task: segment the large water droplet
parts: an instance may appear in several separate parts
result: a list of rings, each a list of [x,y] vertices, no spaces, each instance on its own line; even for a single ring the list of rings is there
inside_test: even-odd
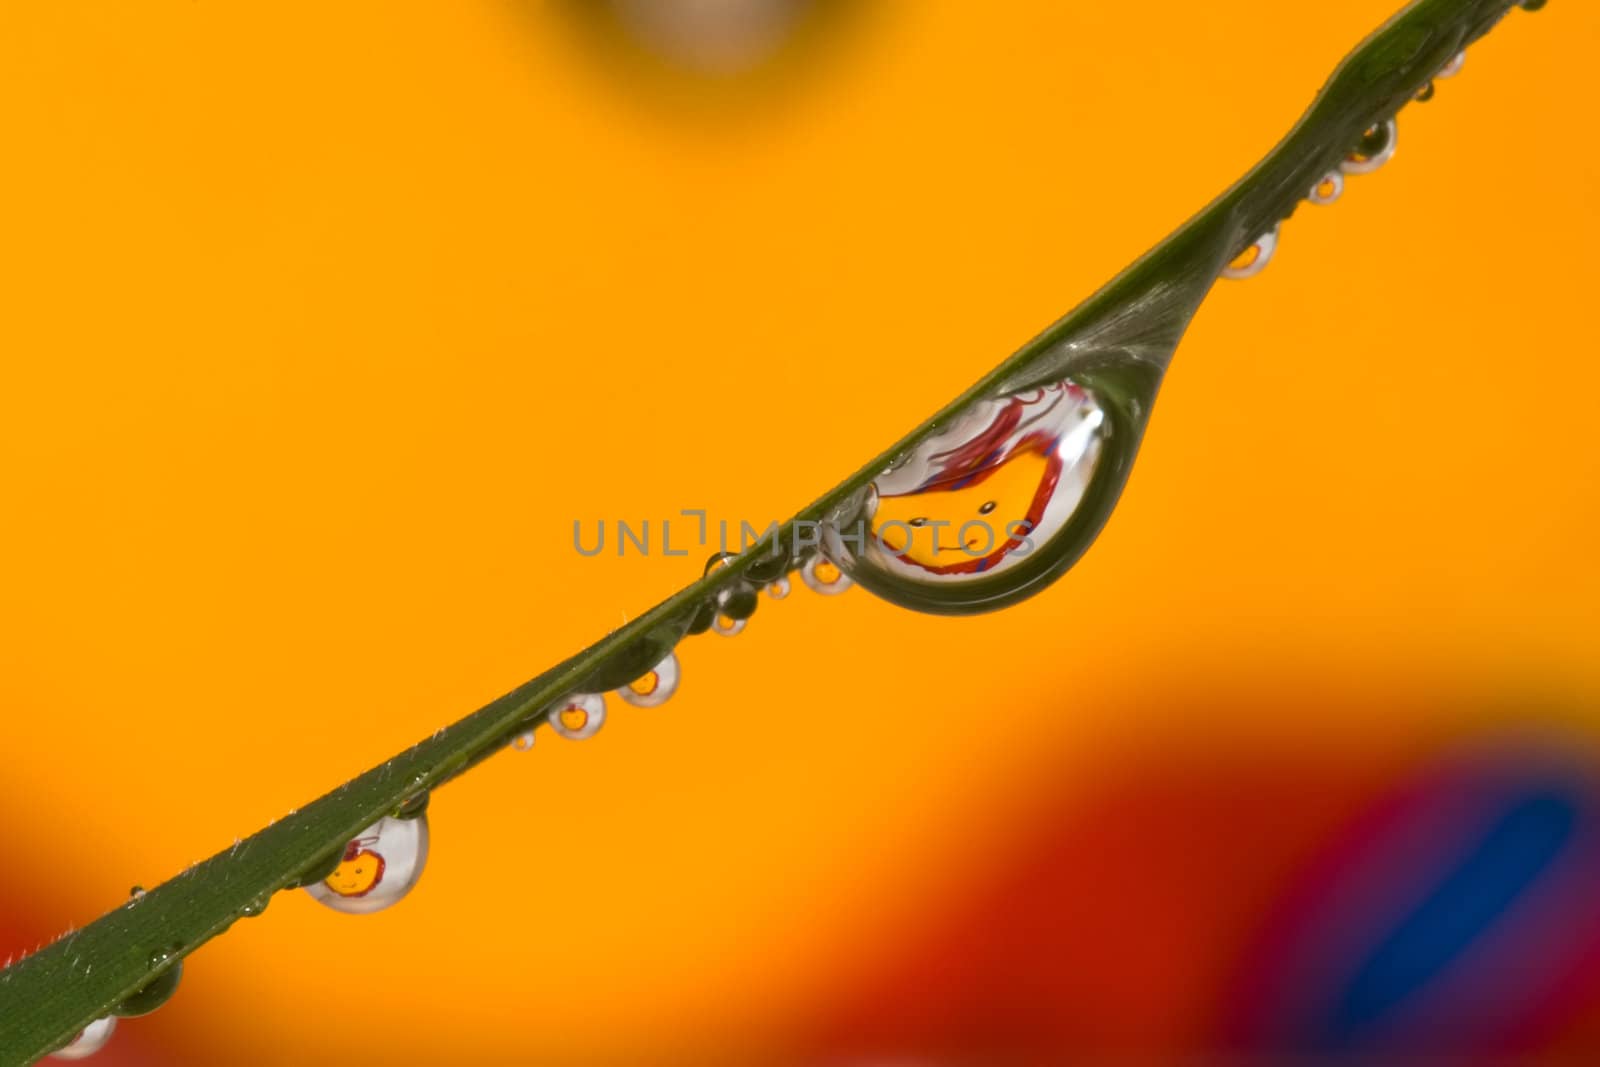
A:
[[[428,855],[429,833],[427,815],[423,814],[413,818],[385,817],[347,843],[337,867],[321,881],[305,886],[313,898],[335,910],[351,914],[363,914],[383,910],[406,896],[418,882]]]
[[[1397,149],[1397,124],[1392,118],[1367,129],[1363,135],[1359,146],[1339,164],[1339,169],[1348,175],[1362,175],[1371,173],[1379,169],[1392,159]]]
[[[1256,239],[1253,243],[1230,262],[1221,272],[1222,277],[1234,280],[1245,280],[1262,272],[1271,261],[1276,250],[1278,242],[1278,229],[1275,227]]]
[[[978,403],[941,433],[932,436],[874,481],[854,528],[830,527],[823,539],[827,552],[854,581],[891,601],[922,610],[962,613],[997,608],[1043,588],[1077,559],[1108,513],[1120,486],[1101,486],[1089,514],[1079,509],[1095,481],[1109,427],[1107,413],[1092,392],[1076,383],[1064,382]]]
[[[812,556],[801,569],[800,573],[802,581],[809,589],[824,595],[838,595],[844,593],[855,583],[834,561],[822,556]]]
[[[567,740],[585,740],[597,734],[604,724],[606,715],[604,696],[596,694],[578,694],[569,698],[549,713],[548,720],[554,732]]]
[[[631,705],[639,707],[654,707],[663,704],[676,692],[680,675],[679,664],[675,654],[671,653],[651,670],[616,691],[620,698]]]
[[[1461,51],[1451,58],[1436,74],[1436,78],[1450,78],[1459,74],[1463,68],[1466,60],[1466,51]]]
[[[113,1009],[115,1015],[122,1017],[134,1017],[149,1014],[165,1003],[175,992],[182,977],[183,965],[181,960],[174,963],[136,992],[127,997]]]
[[[1311,203],[1324,206],[1333,204],[1340,199],[1344,190],[1345,183],[1343,174],[1338,171],[1331,171],[1315,184],[1308,195],[1308,199]]]
[[[66,1045],[50,1054],[50,1059],[65,1060],[77,1060],[86,1058],[101,1050],[110,1040],[115,1030],[116,1018],[108,1015],[91,1023],[81,1031]]]

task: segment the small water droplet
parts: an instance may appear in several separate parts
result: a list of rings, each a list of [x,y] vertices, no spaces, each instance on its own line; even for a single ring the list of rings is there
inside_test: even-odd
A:
[[[716,604],[707,602],[699,607],[686,630],[687,634],[691,636],[702,634],[711,628],[715,620],[717,613]]]
[[[1414,97],[1417,102],[1427,102],[1432,100],[1436,94],[1436,86],[1434,81],[1430,80],[1418,90]]]
[[[1259,237],[1224,268],[1221,276],[1233,280],[1244,280],[1255,276],[1263,271],[1273,258],[1278,242],[1278,229],[1275,227]]]
[[[426,811],[431,801],[431,791],[424,790],[420,792],[407,797],[399,804],[393,813],[394,818],[409,819],[418,817]]]
[[[786,577],[781,577],[768,584],[766,591],[769,597],[774,600],[782,600],[789,596],[791,589],[790,580]]]
[[[271,898],[270,894],[263,894],[254,898],[240,909],[241,916],[248,918],[256,917],[262,914],[267,908]]]
[[[1317,182],[1313,187],[1307,198],[1311,203],[1324,206],[1333,204],[1339,200],[1343,194],[1345,182],[1343,174],[1338,171],[1331,171]]]
[[[555,733],[569,740],[583,740],[594,736],[604,724],[606,715],[604,697],[597,694],[577,694],[568,699],[550,713],[548,720]]]
[[[147,892],[145,888],[139,885],[135,885],[130,888],[129,896],[130,900],[139,900],[146,896]]]
[[[719,603],[720,614],[738,620],[749,619],[755,612],[759,604],[759,598],[757,592],[752,586],[742,585],[723,594]]]
[[[77,1060],[86,1058],[101,1050],[109,1042],[116,1028],[116,1017],[108,1016],[91,1023],[81,1031],[66,1045],[50,1054],[50,1059],[65,1060]]]
[[[618,696],[627,703],[639,707],[654,707],[665,703],[677,690],[680,673],[679,664],[675,654],[671,653],[652,669],[628,685],[617,690]]]
[[[1537,12],[1542,10],[1547,4],[1547,0],[1524,0],[1520,5],[1522,9],[1527,12]]]
[[[727,567],[736,557],[733,553],[714,553],[708,560],[703,571],[703,576],[708,576]]]
[[[1437,73],[1436,78],[1450,78],[1459,74],[1463,68],[1466,60],[1466,51],[1461,51],[1451,58]]]
[[[418,882],[427,858],[429,843],[428,819],[425,813],[414,818],[404,819],[386,817],[369,827],[347,844],[336,867],[322,880],[306,886],[307,892],[319,902],[335,910],[350,914],[364,914],[382,910],[396,903],[410,892]]]
[[[512,742],[512,748],[517,751],[522,752],[528,751],[534,747],[536,739],[535,731],[529,730],[518,735]]]
[[[810,589],[824,595],[838,595],[844,593],[854,584],[853,579],[843,572],[837,564],[823,556],[813,556],[800,570],[802,582]]]
[[[748,624],[748,619],[736,619],[719,611],[711,628],[718,634],[725,637],[731,637],[736,636],[744,630]]]
[[[1338,165],[1345,175],[1362,175],[1371,173],[1379,169],[1392,159],[1397,149],[1397,126],[1395,120],[1391,118],[1364,131],[1360,145]]]
[[[113,1009],[114,1014],[121,1017],[135,1017],[149,1014],[167,1002],[175,992],[180,982],[184,964],[180,960],[173,963],[139,990],[126,998]]]

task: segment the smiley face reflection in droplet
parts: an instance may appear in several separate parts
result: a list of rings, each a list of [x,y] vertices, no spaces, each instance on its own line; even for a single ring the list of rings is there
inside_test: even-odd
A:
[[[1082,387],[1064,383],[982,404],[945,433],[930,439],[908,460],[874,481],[875,502],[870,508],[870,539],[863,562],[923,582],[952,582],[998,573],[1019,562],[1054,534],[1074,512],[1099,457],[1104,413]]]
[[[352,914],[370,913],[389,907],[409,893],[419,880],[428,852],[428,830],[426,814],[407,819],[385,817],[348,843],[339,864],[324,880],[306,887],[315,899],[333,909]]]

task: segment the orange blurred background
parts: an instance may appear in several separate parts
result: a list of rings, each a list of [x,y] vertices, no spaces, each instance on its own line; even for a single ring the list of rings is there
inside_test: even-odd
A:
[[[710,65],[555,0],[246,5],[13,2],[0,15],[0,116],[10,150],[0,197],[0,484],[3,932],[17,951],[83,923],[512,687],[688,583],[701,559],[575,554],[572,521],[664,519],[690,507],[759,526],[788,516],[913,426],[1230,184],[1288,129],[1341,55],[1390,14],[1397,1],[973,5],[885,0],[826,5],[748,57]],[[105,1063],[776,1062],[854,1055],[851,1025],[894,969],[996,890],[1043,833],[1066,859],[1061,969],[1085,975],[1069,1016],[1037,1046],[1166,1058],[1210,1049],[1239,946],[1289,873],[1396,778],[1507,734],[1585,754],[1600,735],[1600,449],[1592,413],[1600,381],[1590,314],[1600,231],[1600,150],[1590,133],[1600,9],[1559,0],[1537,17],[1514,11],[1428,104],[1406,109],[1394,163],[1285,224],[1277,260],[1258,280],[1218,287],[1179,350],[1125,500],[1088,558],[1044,596],[989,617],[922,618],[854,593],[765,604],[743,636],[686,643],[680,694],[661,710],[619,709],[595,741],[499,756],[433,798],[430,868],[411,898],[379,916],[344,917],[293,893],[195,954],[170,1005],[122,1025]],[[1539,1047],[1600,1050],[1599,1008]]]

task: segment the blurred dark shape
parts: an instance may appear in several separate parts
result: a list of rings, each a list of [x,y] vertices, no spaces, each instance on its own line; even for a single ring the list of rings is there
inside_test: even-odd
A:
[[[1132,1057],[1198,1063],[1388,1063],[1442,1056],[1449,1062],[1600,1062],[1600,775],[1586,742],[1565,736],[1543,745],[1497,738],[1490,747],[1452,748],[1420,762],[1389,749],[1241,753],[1236,747],[1151,758],[1089,794],[1046,795],[1024,818],[1018,847],[972,892],[879,960],[864,983],[846,991],[819,1029],[817,1057],[827,1062],[1075,1062]]]
[[[1380,797],[1320,851],[1280,896],[1243,958],[1225,1029],[1230,1043],[1249,1048],[1355,1054],[1512,1056],[1545,1050],[1600,1002],[1600,793],[1593,764],[1522,745],[1509,746],[1440,764]]]
[[[566,0],[566,6],[583,22],[601,31],[602,39],[626,53],[673,71],[709,81],[744,83],[754,76],[767,74],[803,51],[802,45],[833,33],[842,13],[864,7],[864,0]]]

